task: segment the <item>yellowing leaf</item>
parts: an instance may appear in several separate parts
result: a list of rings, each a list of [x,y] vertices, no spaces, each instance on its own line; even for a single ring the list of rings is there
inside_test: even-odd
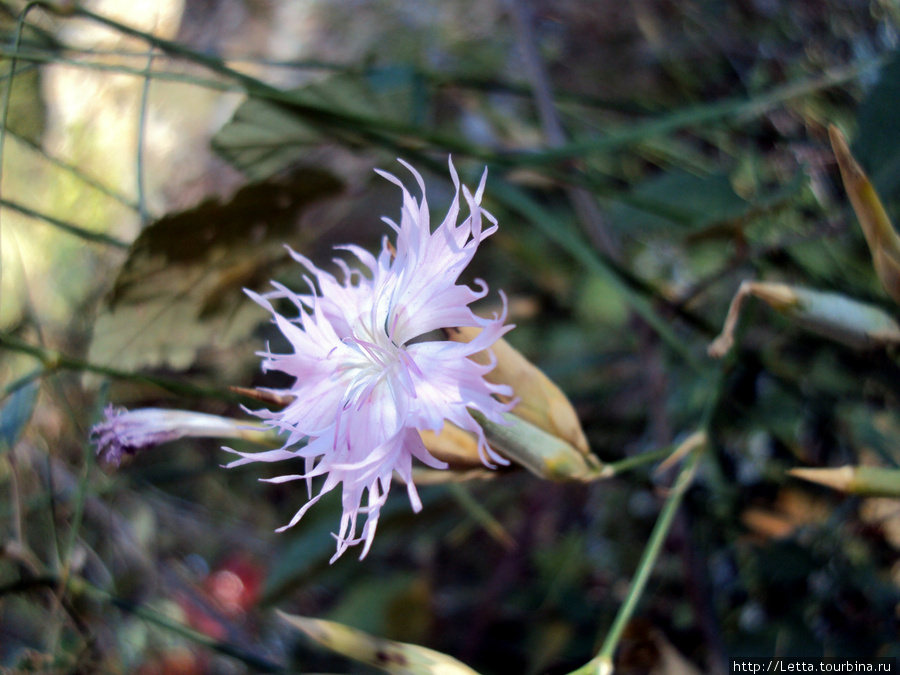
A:
[[[279,616],[284,620],[324,647],[355,660],[377,667],[393,675],[478,675],[475,671],[454,658],[436,651],[419,646],[382,639],[339,623],[287,614],[279,611]]]
[[[870,466],[845,466],[837,468],[799,468],[793,469],[788,472],[792,476],[832,488],[839,491],[857,495],[873,497],[900,497],[900,469]]]
[[[894,228],[874,188],[866,174],[851,153],[845,137],[835,126],[831,125],[829,131],[832,147],[839,166],[844,186],[861,226],[871,253],[875,270],[883,287],[896,303],[900,303],[900,238]]]

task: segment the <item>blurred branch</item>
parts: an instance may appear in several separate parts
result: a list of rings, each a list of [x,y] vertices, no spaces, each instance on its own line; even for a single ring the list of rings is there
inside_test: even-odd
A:
[[[143,605],[138,602],[118,597],[95,586],[80,577],[72,577],[64,585],[68,598],[85,598],[119,609],[169,631],[196,644],[201,645],[218,653],[240,661],[257,672],[282,674],[287,675],[296,671],[228,643],[216,640]],[[23,593],[42,588],[58,588],[64,581],[56,575],[42,575],[22,579],[0,587],[0,597],[15,593]],[[73,618],[77,617],[77,612],[70,610]],[[72,607],[67,600],[67,607]]]
[[[826,71],[823,75],[786,84],[750,98],[731,99],[679,110],[633,126],[628,129],[597,138],[590,138],[569,143],[563,146],[542,151],[516,154],[516,164],[529,165],[551,164],[590,154],[609,154],[623,149],[652,137],[661,136],[687,128],[726,120],[733,124],[763,115],[774,108],[791,100],[800,98],[822,90],[835,87],[856,79],[881,66],[889,60],[890,54],[860,61]]]
[[[8,333],[0,331],[0,348],[27,354],[42,362],[45,375],[61,370],[69,370],[89,372],[113,378],[150,384],[175,394],[192,398],[207,398],[236,403],[248,400],[244,397],[223,388],[202,387],[169,378],[123,371],[117,369],[90,363],[59,352],[28,343]]]
[[[506,0],[505,4],[509,9],[517,31],[518,40],[525,62],[527,76],[531,83],[535,102],[543,131],[549,147],[556,148],[564,146],[567,140],[554,103],[553,93],[547,71],[540,56],[533,28],[532,14],[526,0]],[[613,260],[620,260],[620,251],[608,228],[604,218],[593,195],[584,187],[568,186],[565,189],[585,230],[603,253]]]
[[[149,96],[152,77],[154,55],[152,51],[147,57],[147,61],[144,71],[137,135],[137,142],[135,162],[136,166],[136,182],[138,211],[141,219],[142,228],[150,222],[151,216],[147,210],[145,190],[144,157],[147,115],[149,104]]]
[[[91,231],[81,227],[39,212],[5,198],[0,198],[0,206],[10,209],[31,218],[43,221],[63,231],[85,240],[105,244],[123,249],[128,249],[130,244],[106,234]]]

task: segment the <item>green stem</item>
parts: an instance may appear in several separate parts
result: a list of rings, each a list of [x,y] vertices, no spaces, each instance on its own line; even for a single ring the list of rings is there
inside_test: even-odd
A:
[[[598,654],[586,664],[572,672],[568,675],[607,675],[613,671],[613,656],[620,639],[638,604],[653,568],[668,534],[684,495],[691,483],[698,462],[702,452],[702,446],[693,450],[686,459],[664,505],[638,566],[627,595],[610,629]]]
[[[660,449],[643,453],[613,462],[605,464],[602,471],[603,477],[609,477],[619,475],[630,470],[665,459],[671,455],[675,448],[667,446]]]
[[[761,116],[772,109],[789,101],[806,96],[821,90],[835,87],[858,78],[863,72],[880,67],[889,60],[891,53],[878,58],[866,60],[833,69],[818,77],[788,83],[747,99],[731,99],[675,112],[634,126],[624,131],[599,138],[595,137],[569,143],[563,146],[530,153],[522,159],[521,164],[536,165],[560,162],[599,153],[610,154],[650,138],[666,135],[685,128],[698,127],[714,122],[738,119],[744,121]]]
[[[154,56],[152,50],[148,57],[144,75],[138,126],[136,156],[136,180],[138,211],[141,219],[142,228],[150,222],[150,215],[147,210],[145,189],[144,160],[146,127],[149,102],[150,85],[152,80]]]

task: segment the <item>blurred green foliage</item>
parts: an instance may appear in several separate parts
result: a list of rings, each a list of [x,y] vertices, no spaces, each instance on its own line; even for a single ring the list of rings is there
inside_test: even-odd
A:
[[[616,656],[617,673],[672,672],[671,650],[701,672],[724,672],[729,656],[898,656],[900,503],[838,494],[788,477],[788,468],[900,464],[900,370],[895,349],[852,350],[749,302],[732,355],[718,363],[705,355],[741,282],[749,278],[817,289],[873,304],[895,317],[898,310],[880,288],[861,232],[844,195],[826,134],[829,122],[844,129],[895,221],[900,217],[898,9],[886,0],[803,2],[453,2],[311,3],[303,15],[289,2],[188,2],[178,32],[163,38],[134,33],[115,49],[86,49],[68,41],[75,17],[34,8],[18,52],[4,40],[1,76],[17,57],[8,129],[32,142],[21,147],[6,139],[3,198],[30,207],[37,217],[2,209],[2,262],[2,309],[0,441],[0,666],[12,672],[367,672],[302,640],[270,610],[333,620],[388,639],[428,646],[487,674],[571,672],[597,652],[621,605],[675,474],[644,463],[592,484],[552,484],[515,469],[464,486],[510,536],[499,537],[446,486],[421,487],[425,510],[415,516],[399,493],[387,502],[373,550],[362,564],[348,554],[329,567],[341,503],[330,494],[288,533],[273,534],[307,499],[302,486],[261,483],[270,470],[255,464],[226,471],[216,442],[180,441],[149,451],[115,472],[97,467],[87,435],[105,402],[190,408],[240,417],[228,385],[276,387],[284,383],[259,373],[258,349],[284,346],[240,290],[272,279],[303,289],[303,269],[284,264],[283,242],[325,265],[335,244],[375,245],[386,232],[378,217],[395,217],[400,198],[371,168],[398,172],[397,156],[424,171],[433,215],[449,204],[448,152],[468,185],[489,169],[485,203],[501,224],[466,272],[509,294],[513,344],[558,383],[574,402],[594,453],[607,465],[661,452],[703,427],[711,439]],[[214,94],[234,111],[202,114],[217,122],[168,147],[149,198],[157,217],[138,232],[118,204],[90,227],[133,242],[125,253],[70,228],[46,240],[38,233],[89,214],[38,219],[74,202],[57,199],[96,157],[66,155],[67,142],[43,141],[46,110],[62,115],[49,89],[34,86],[71,65],[140,86],[148,44],[155,48],[149,95],[123,88],[101,105],[134,123],[169,106],[190,109]],[[66,323],[44,317],[40,299],[60,282],[73,291]],[[271,64],[277,40],[304,29],[288,63]],[[188,181],[184,165],[198,145],[219,153]],[[545,68],[553,99],[545,100],[525,53]],[[549,103],[565,136],[552,142],[540,105]],[[153,98],[154,87],[178,79],[184,95]],[[510,19],[517,6],[530,18],[533,40]],[[136,203],[115,172],[100,172],[104,181]],[[141,157],[124,136],[119,150],[133,166]],[[78,139],[79,127],[62,124],[53,133]],[[13,18],[22,7],[9,0],[0,5]],[[80,8],[77,22],[100,23]]]

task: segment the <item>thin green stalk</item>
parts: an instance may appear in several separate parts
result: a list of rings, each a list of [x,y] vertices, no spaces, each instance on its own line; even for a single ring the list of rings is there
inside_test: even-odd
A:
[[[660,449],[643,453],[617,461],[605,464],[602,471],[604,477],[616,476],[631,470],[637,468],[663,460],[672,455],[675,448],[668,446]]]
[[[6,47],[0,46],[0,57],[9,58],[14,56],[21,61],[48,64],[56,64],[99,71],[143,77],[145,73],[145,67],[132,67],[121,64],[103,63],[81,59],[66,58],[54,52],[43,52],[30,50],[16,51]],[[152,73],[154,79],[194,85],[219,91],[234,92],[245,92],[245,87],[220,80],[200,77],[185,73],[157,70]],[[145,56],[146,52],[135,52],[134,56]]]
[[[725,381],[725,370],[719,367],[710,388],[711,392],[701,419],[698,431],[683,442],[671,455],[687,455],[655,525],[637,568],[625,600],[619,610],[598,654],[588,662],[567,675],[610,675],[613,670],[614,654],[624,630],[631,618],[643,593],[650,575],[671,527],[678,509],[688,488],[691,483],[700,459],[709,442],[709,430],[720,401]]]
[[[744,120],[761,116],[772,109],[791,100],[801,98],[815,92],[844,84],[857,78],[866,71],[879,67],[888,61],[891,53],[880,57],[833,69],[818,77],[786,84],[750,98],[732,99],[675,112],[634,126],[624,131],[597,138],[591,138],[538,152],[532,152],[520,158],[520,164],[535,165],[560,162],[593,154],[610,154],[651,137],[664,136],[683,129],[731,119]]]
[[[597,655],[587,663],[568,675],[609,675],[613,670],[613,657],[623,632],[635,610],[666,539],[684,495],[691,483],[697,464],[702,453],[702,447],[693,450],[686,459],[664,505],[638,566],[627,595]]]
[[[507,549],[515,548],[516,544],[514,539],[498,520],[477,500],[471,494],[465,485],[457,483],[451,483],[448,485],[450,493],[467,514],[493,538]]]
[[[144,163],[145,141],[146,126],[150,87],[153,71],[154,54],[150,52],[144,72],[137,136],[136,160],[136,181],[138,209],[142,226],[146,226],[150,220],[150,216],[147,211],[145,188]]]
[[[18,203],[5,198],[0,198],[0,206],[10,209],[31,218],[43,221],[63,231],[85,240],[104,244],[118,248],[129,249],[129,244],[112,236],[102,233],[94,232],[81,227],[39,212]]]
[[[4,172],[3,168],[5,155],[4,149],[8,124],[13,84],[17,65],[17,60],[14,55],[10,60],[9,75],[4,87],[1,105],[2,107],[2,119],[0,119],[0,194],[2,194],[2,188]],[[14,41],[14,50],[18,50],[21,43],[22,33],[24,29],[25,17],[35,3],[28,3],[20,14],[17,20]],[[2,282],[3,267],[2,262],[2,227],[0,227],[0,282]],[[2,225],[2,216],[0,216],[0,225]]]
[[[602,278],[614,287],[628,304],[663,340],[672,350],[680,356],[697,372],[702,372],[703,368],[696,355],[691,352],[684,341],[675,334],[669,321],[659,315],[649,300],[629,286],[617,272],[615,266],[551,213],[521,190],[504,182],[498,182],[491,185],[492,197],[503,202],[505,206],[530,221],[549,239],[559,245],[589,270]]]

